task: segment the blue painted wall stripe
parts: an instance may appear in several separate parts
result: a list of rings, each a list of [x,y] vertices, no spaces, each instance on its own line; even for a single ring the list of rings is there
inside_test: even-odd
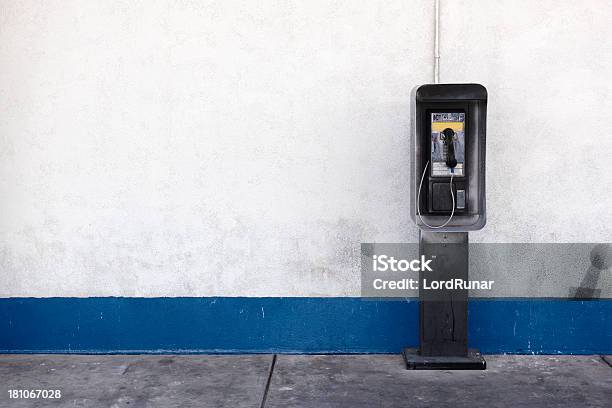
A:
[[[147,352],[220,353],[272,352],[319,353],[397,353],[405,346],[416,346],[418,342],[418,304],[417,300],[405,301],[365,300],[357,298],[119,298],[0,298],[0,352],[74,352],[97,353]],[[469,308],[470,318],[469,337],[471,347],[480,348],[483,353],[612,354],[612,300],[584,301],[512,299],[508,300],[472,300]]]

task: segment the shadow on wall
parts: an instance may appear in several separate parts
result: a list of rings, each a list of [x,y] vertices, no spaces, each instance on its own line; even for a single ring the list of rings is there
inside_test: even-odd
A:
[[[601,296],[601,289],[597,289],[597,287],[600,277],[602,271],[608,271],[612,262],[612,249],[609,244],[598,244],[590,251],[590,258],[591,266],[587,269],[586,273],[581,282],[579,287],[574,287],[570,288],[569,297],[576,300],[595,299],[599,299]]]

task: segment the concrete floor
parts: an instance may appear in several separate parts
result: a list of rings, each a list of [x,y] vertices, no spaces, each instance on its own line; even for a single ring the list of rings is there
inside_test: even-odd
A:
[[[511,407],[612,407],[612,358],[595,356],[486,356],[488,367],[487,371],[406,371],[400,355],[338,355],[334,356],[278,355],[243,355],[239,356],[181,355],[104,355],[96,356],[74,355],[0,355],[0,407],[296,407]],[[32,399],[9,399],[8,389],[60,389],[63,397],[54,400]]]

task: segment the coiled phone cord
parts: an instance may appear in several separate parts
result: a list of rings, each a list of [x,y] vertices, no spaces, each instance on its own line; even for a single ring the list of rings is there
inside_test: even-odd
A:
[[[455,199],[452,186],[454,185],[452,183],[454,175],[454,169],[451,169],[451,176],[449,186],[450,184],[450,191],[452,199],[452,210],[450,216],[447,221],[443,224],[438,226],[434,226],[430,225],[424,221],[420,213],[420,195],[424,178],[428,167],[430,162],[428,161],[423,171],[419,186],[417,197],[417,214],[422,223],[428,227],[433,229],[437,229],[445,227],[452,219],[454,215],[455,207]]]

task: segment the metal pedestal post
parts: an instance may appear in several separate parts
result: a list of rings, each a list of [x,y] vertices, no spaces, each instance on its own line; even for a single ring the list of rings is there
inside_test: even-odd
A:
[[[446,281],[454,279],[468,280],[468,232],[443,233],[421,231],[420,236],[420,254],[431,260],[432,271],[420,272],[419,282],[420,314],[420,349],[404,348],[403,355],[408,369],[486,369],[486,362],[477,350],[469,350],[467,345],[468,291],[461,289],[423,289],[426,282],[430,287],[434,281]]]

